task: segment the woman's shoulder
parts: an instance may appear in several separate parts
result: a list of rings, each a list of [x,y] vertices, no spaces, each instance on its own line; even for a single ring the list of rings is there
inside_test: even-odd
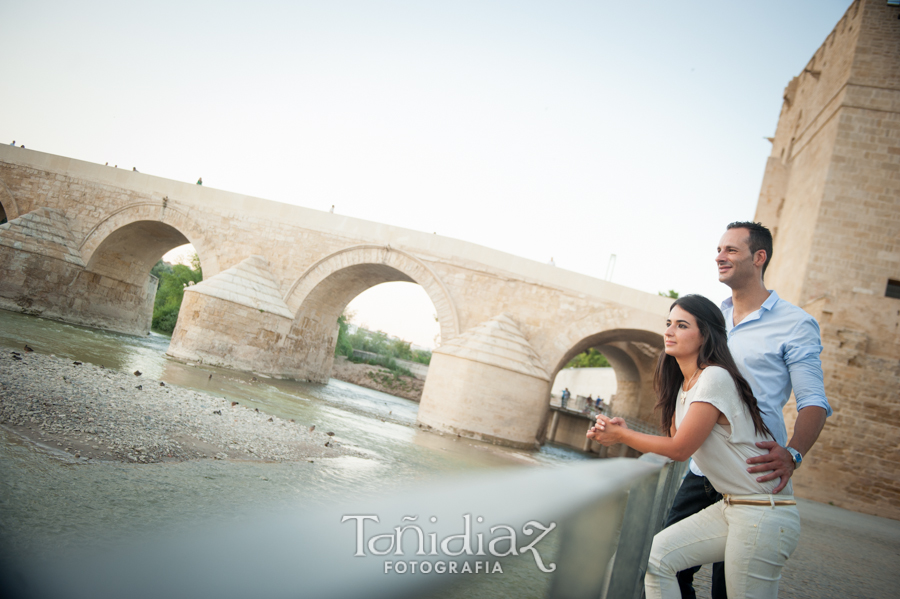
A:
[[[702,382],[704,387],[708,390],[713,391],[729,390],[736,389],[736,385],[733,378],[729,372],[720,366],[710,365],[704,369],[698,382]]]
[[[731,379],[730,373],[722,367],[714,365],[706,366],[701,374],[701,377],[714,381],[718,381]]]

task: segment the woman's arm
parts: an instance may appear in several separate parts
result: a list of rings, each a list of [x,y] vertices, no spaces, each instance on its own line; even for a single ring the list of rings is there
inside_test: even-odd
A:
[[[703,402],[694,402],[689,407],[680,427],[676,429],[672,437],[663,437],[644,434],[628,429],[624,424],[620,424],[602,415],[597,416],[597,424],[587,433],[588,437],[606,446],[623,443],[642,453],[654,453],[665,456],[677,461],[683,461],[689,458],[702,444],[710,434],[721,412],[711,404]]]

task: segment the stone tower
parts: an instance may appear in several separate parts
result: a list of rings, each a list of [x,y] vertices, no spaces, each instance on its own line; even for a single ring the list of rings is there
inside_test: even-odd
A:
[[[900,519],[900,5],[884,0],[856,0],[803,70],[785,88],[784,101],[757,206],[756,219],[771,228],[775,236],[773,260],[766,275],[766,286],[813,315],[821,325],[826,393],[834,411],[818,441],[794,479],[797,495],[866,513]],[[793,401],[784,409],[790,430],[797,413]]]

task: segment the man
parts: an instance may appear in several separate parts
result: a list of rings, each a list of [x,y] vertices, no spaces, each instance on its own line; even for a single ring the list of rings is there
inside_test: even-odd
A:
[[[731,288],[733,295],[721,304],[728,332],[729,347],[741,372],[751,386],[766,424],[775,438],[775,442],[761,442],[758,446],[769,450],[768,454],[747,460],[749,472],[762,474],[756,479],[761,482],[780,478],[775,494],[783,489],[817,439],[831,410],[824,393],[823,377],[819,355],[822,349],[818,324],[810,315],[766,289],[762,278],[772,257],[772,237],[770,231],[759,223],[736,222],[729,224],[719,243],[716,259],[719,280]],[[690,468],[677,494],[666,524],[671,525],[719,501],[721,497],[691,460]],[[792,438],[788,440],[782,409],[789,399],[792,389],[797,401],[798,414]],[[723,563],[713,565],[712,599],[724,599],[726,595]],[[678,573],[682,597],[696,597],[692,585],[693,574],[700,568],[693,568]]]

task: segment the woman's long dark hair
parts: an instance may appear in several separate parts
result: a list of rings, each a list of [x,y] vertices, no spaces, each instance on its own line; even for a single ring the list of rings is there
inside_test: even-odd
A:
[[[756,400],[748,383],[740,373],[728,348],[726,324],[721,311],[708,299],[700,295],[693,294],[681,297],[672,304],[670,311],[677,306],[694,316],[703,339],[697,360],[697,367],[718,366],[727,371],[734,380],[740,398],[748,408],[756,433],[772,435],[761,417],[761,413]],[[684,380],[683,375],[676,359],[663,352],[659,357],[654,379],[654,385],[658,398],[657,408],[661,414],[662,433],[670,435],[675,416],[677,397]]]

